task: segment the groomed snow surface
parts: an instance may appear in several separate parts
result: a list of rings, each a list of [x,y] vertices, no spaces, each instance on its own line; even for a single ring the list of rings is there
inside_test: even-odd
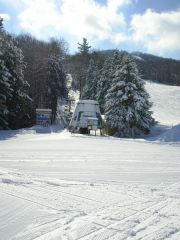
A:
[[[159,123],[152,131],[148,138],[135,140],[131,139],[119,139],[111,137],[72,135],[66,130],[59,126],[44,129],[40,127],[14,131],[0,131],[0,240],[106,240],[165,240],[180,240],[180,234],[180,111],[180,87],[172,87],[150,83],[146,83],[146,87],[155,103],[153,108],[156,119]]]

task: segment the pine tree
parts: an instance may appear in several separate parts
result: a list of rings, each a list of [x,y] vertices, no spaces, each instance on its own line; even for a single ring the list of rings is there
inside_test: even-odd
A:
[[[78,48],[81,54],[86,55],[89,53],[89,50],[91,47],[88,42],[86,38],[83,38],[83,43],[82,44],[78,43],[79,47]]]
[[[57,103],[58,97],[66,97],[67,92],[66,89],[66,77],[63,66],[62,59],[60,56],[57,56],[53,55],[55,56],[50,56],[48,63],[48,69],[49,67],[48,76],[48,82],[49,108],[52,109],[52,123],[55,119],[57,110]]]
[[[1,60],[1,55],[0,57],[0,130],[4,129],[8,129],[8,115],[7,98],[10,97],[11,97],[11,93],[12,91],[10,87],[9,80],[10,75],[8,70],[5,65],[3,60]]]
[[[17,109],[14,123],[10,124],[13,126],[10,128],[23,128],[31,126],[35,121],[35,110],[33,104],[33,102],[29,95],[30,86],[27,81],[24,81],[22,86],[21,89],[19,89],[17,97],[16,108]]]
[[[98,80],[97,87],[97,100],[100,106],[101,111],[103,114],[105,107],[105,97],[109,88],[110,88],[111,84],[112,71],[113,71],[112,59],[109,56],[105,61],[104,65],[100,72],[100,76]]]
[[[0,16],[0,31],[4,30],[3,29],[3,20]]]
[[[5,65],[3,58],[3,54],[4,42],[5,32],[3,28],[3,21],[0,17],[0,129],[8,129],[8,119],[7,114],[8,116],[7,98],[12,96],[11,95],[12,90],[9,82],[10,74],[6,66]]]
[[[29,85],[24,81],[24,77],[23,72],[25,68],[25,64],[24,64],[22,51],[17,47],[17,44],[13,37],[6,33],[3,27],[1,21],[0,36],[0,53],[1,67],[0,71],[3,72],[1,76],[1,84],[7,87],[2,87],[0,91],[4,91],[3,97],[6,102],[6,110],[2,111],[6,114],[6,126],[8,122],[9,128],[13,129],[17,129],[17,128],[29,126],[32,121],[31,117],[29,113],[32,105],[32,101],[28,95]],[[7,91],[4,89],[10,89]]]
[[[97,88],[97,84],[99,77],[99,72],[97,67],[94,61],[94,60],[91,59],[89,63],[89,66],[87,71],[86,82],[85,86],[83,90],[82,99],[85,99],[96,100]]]
[[[151,115],[153,113],[149,110],[152,105],[149,101],[149,96],[144,87],[144,81],[140,77],[136,66],[133,59],[127,54],[115,54],[118,61],[119,58],[119,63],[116,61],[115,71],[113,75],[112,84],[111,88],[108,91],[106,98],[106,119],[110,127],[118,129],[118,136],[123,137],[136,137],[142,134],[146,134],[150,131],[150,127],[154,124],[154,120]]]
[[[86,38],[83,38],[83,43],[78,43],[78,48],[79,52],[76,56],[76,62],[75,66],[77,66],[78,72],[77,77],[79,84],[80,98],[82,98],[83,91],[85,84],[86,76],[89,63],[90,59],[90,56],[89,51],[91,47],[88,42]]]

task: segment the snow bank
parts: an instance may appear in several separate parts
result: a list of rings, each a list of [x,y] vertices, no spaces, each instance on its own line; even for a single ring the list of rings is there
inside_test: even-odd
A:
[[[63,131],[64,130],[64,126],[62,124],[58,124],[56,125],[52,125],[48,127],[44,127],[39,125],[36,125],[30,128],[26,128],[15,130],[0,130],[0,140],[6,140],[12,138],[16,138],[20,136],[32,135],[39,134],[43,134],[58,133]]]
[[[154,141],[169,142],[180,142],[180,124],[179,124],[175,126],[161,134],[157,136],[150,138],[150,140]]]
[[[28,184],[32,184],[32,182],[28,181],[22,181],[21,179],[15,178],[12,179],[8,178],[1,178],[0,181],[3,183],[7,184],[20,185]]]
[[[0,183],[8,184],[17,185],[33,184],[33,181],[28,180],[30,179],[25,179],[20,176],[21,177],[10,175],[12,174],[2,174],[4,175],[0,176]]]
[[[35,133],[52,133],[61,132],[64,128],[65,127],[61,124],[56,124],[58,125],[50,125],[49,127],[45,127],[38,125],[32,127],[31,129],[35,131]]]

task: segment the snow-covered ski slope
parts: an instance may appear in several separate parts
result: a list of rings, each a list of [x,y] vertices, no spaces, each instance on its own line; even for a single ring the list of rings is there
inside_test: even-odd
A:
[[[180,145],[179,141],[180,93],[180,88],[161,85],[151,83],[147,83],[146,87],[155,103],[153,107],[154,115],[159,122],[158,126],[154,128],[149,138],[136,140],[130,139],[118,139],[111,137],[73,135],[57,126],[46,129],[35,127],[30,129],[15,131],[0,131],[0,240],[113,240],[180,240]]]
[[[180,124],[180,86],[168,86],[166,85],[153,83],[147,82],[146,84],[146,88],[150,95],[153,103],[153,110],[155,119],[161,123],[161,124],[170,125],[175,125]]]

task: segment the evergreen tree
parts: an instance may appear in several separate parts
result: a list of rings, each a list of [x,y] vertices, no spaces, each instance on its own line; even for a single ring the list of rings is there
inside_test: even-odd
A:
[[[78,43],[78,48],[79,52],[76,56],[76,62],[75,66],[76,66],[78,71],[77,72],[77,77],[79,84],[80,98],[82,98],[83,91],[85,84],[86,77],[87,73],[88,66],[90,58],[89,50],[91,47],[88,42],[86,38],[83,38],[83,43]]]
[[[66,89],[66,77],[63,66],[62,59],[60,56],[54,56],[56,55],[49,57],[48,66],[48,70],[49,68],[48,75],[48,88],[49,102],[48,104],[50,109],[52,109],[52,123],[55,119],[57,110],[57,103],[58,97],[66,97],[67,92]]]
[[[0,31],[4,30],[3,29],[3,20],[0,16]]]
[[[99,72],[97,67],[94,61],[94,60],[91,59],[89,63],[89,66],[87,71],[86,82],[85,86],[83,90],[82,99],[85,99],[96,100],[97,88],[97,84],[99,77]]]
[[[29,85],[24,81],[24,77],[23,72],[25,68],[25,65],[23,61],[23,57],[22,52],[17,46],[17,44],[13,37],[8,34],[4,31],[1,25],[0,34],[0,56],[1,66],[0,71],[3,72],[1,76],[1,86],[3,86],[0,91],[4,91],[3,98],[6,102],[6,110],[3,110],[4,113],[6,113],[6,124],[8,121],[8,126],[12,129],[16,129],[21,127],[25,127],[29,126],[32,120],[29,114],[32,105],[32,101],[28,95]],[[5,106],[5,102],[3,103],[1,100],[3,106]],[[7,91],[5,90],[10,89]]]
[[[17,95],[14,97],[17,99],[16,106],[16,114],[14,118],[14,113],[12,114],[12,118],[10,118],[14,121],[12,123],[10,122],[11,129],[12,128],[23,128],[28,127],[33,125],[35,121],[35,110],[34,108],[32,99],[29,96],[29,92],[30,86],[27,81],[24,81],[23,84],[19,90]]]
[[[133,59],[127,54],[116,54],[116,60],[115,71],[113,75],[112,84],[111,88],[108,91],[106,98],[106,119],[110,127],[118,129],[118,136],[123,137],[136,137],[142,134],[146,134],[150,131],[150,127],[154,124],[154,120],[151,115],[153,113],[149,110],[152,105],[149,101],[149,96],[144,87],[144,81],[140,77],[136,66]]]
[[[4,64],[4,62],[5,61],[1,60],[1,55],[0,58],[0,130],[4,129],[8,129],[8,121],[7,117],[8,113],[7,100],[8,97],[11,97],[11,93],[12,91],[10,87],[9,80],[10,75],[8,70]],[[1,42],[0,44],[1,46]]]
[[[3,28],[3,21],[0,17],[0,129],[8,129],[8,121],[7,117],[8,113],[7,100],[8,97],[11,97],[11,92],[12,92],[9,81],[10,75],[10,74],[6,66],[5,65],[3,58],[3,52],[4,44],[5,32]]]
[[[78,48],[81,54],[86,55],[89,53],[89,50],[91,47],[88,42],[86,38],[83,38],[83,43],[82,44],[78,43],[79,47]]]
[[[111,84],[112,71],[113,71],[112,59],[109,56],[105,61],[103,68],[101,69],[101,73],[99,79],[98,78],[97,89],[97,100],[100,106],[101,111],[103,114],[105,107],[105,97],[109,88],[110,88]]]

